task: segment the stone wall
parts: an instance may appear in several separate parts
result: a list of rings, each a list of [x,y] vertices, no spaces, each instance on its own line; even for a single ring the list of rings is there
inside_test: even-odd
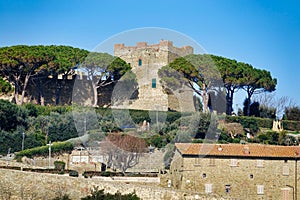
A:
[[[89,194],[92,188],[97,187],[106,191],[104,192],[115,193],[118,191],[123,194],[130,193],[135,191],[138,196],[145,200],[171,200],[190,199],[194,199],[196,193],[185,191],[173,190],[169,188],[162,188],[155,184],[143,183],[136,183],[112,181],[108,182],[101,179],[94,178],[72,177],[65,175],[43,174],[31,172],[27,172],[3,169],[0,169],[0,198],[5,199],[33,199],[31,200],[40,199],[53,199],[53,198],[67,193],[71,199],[77,200]]]
[[[28,103],[40,104],[40,94],[43,93],[45,105],[69,105],[73,103],[81,105],[92,105],[93,98],[92,87],[90,82],[85,77],[81,75],[73,75],[64,77],[60,76],[56,78],[52,77],[45,78],[41,80],[41,82],[37,83],[31,80],[28,85],[26,90],[25,97],[25,102]],[[111,99],[114,83],[109,85],[98,89],[98,105],[102,107],[102,106],[106,106],[111,104]]]
[[[171,174],[169,175],[172,182],[172,187],[192,191],[205,192],[205,184],[212,184],[212,194],[218,195],[219,197],[237,199],[292,199],[293,195],[293,189],[287,185],[295,187],[295,160],[286,160],[280,159],[276,160],[266,159],[261,160],[260,158],[254,159],[246,159],[240,158],[233,161],[232,158],[212,158],[206,157],[202,158],[192,157],[186,157],[182,158],[177,152],[171,166]],[[263,194],[258,194],[258,185],[262,185],[264,187]],[[299,185],[300,175],[299,166],[297,170],[298,183]],[[298,197],[300,199],[300,192],[298,188]],[[229,188],[229,192],[226,192],[226,187]],[[236,167],[234,162],[236,162]]]
[[[138,42],[136,46],[126,46],[123,44],[115,44],[114,49],[114,54],[124,60],[131,65],[132,71],[136,74],[139,88],[139,92],[138,99],[122,105],[116,106],[119,108],[125,108],[145,110],[153,110],[166,111],[170,108],[180,111],[194,111],[193,98],[193,93],[190,91],[182,91],[180,95],[175,95],[171,98],[179,100],[177,105],[169,105],[168,95],[162,87],[158,74],[158,70],[162,67],[167,65],[175,59],[179,57],[188,55],[193,53],[193,48],[189,46],[185,46],[180,48],[174,46],[171,41],[162,40],[159,44],[155,44],[149,45],[145,42]],[[174,103],[174,100],[170,101]]]

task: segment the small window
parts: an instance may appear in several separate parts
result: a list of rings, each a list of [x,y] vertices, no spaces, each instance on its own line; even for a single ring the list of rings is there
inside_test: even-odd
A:
[[[142,60],[140,58],[138,61],[138,66],[142,66]]]
[[[206,173],[203,173],[202,176],[204,178],[206,178]]]
[[[257,160],[257,167],[258,167],[262,168],[263,166],[263,160]]]
[[[226,193],[230,193],[231,186],[229,185],[225,185],[225,191]]]
[[[280,189],[282,190],[282,199],[285,200],[289,200],[290,199],[289,194],[291,188],[284,188]]]
[[[152,88],[156,88],[156,79],[154,77],[152,80]]]
[[[200,165],[200,158],[195,158],[195,165],[198,166]]]
[[[209,161],[209,166],[215,166],[215,159],[214,158],[210,158]]]
[[[205,193],[210,194],[208,193],[212,193],[212,184],[205,184]]]
[[[264,185],[257,185],[257,194],[262,195],[264,194]]]
[[[231,159],[230,162],[230,166],[235,167],[239,166],[238,165],[238,163],[237,159]]]
[[[249,179],[251,179],[255,178],[254,177],[253,173],[252,175],[251,173],[249,177],[251,178]]]
[[[289,174],[289,166],[288,165],[284,165],[283,168],[283,174],[284,176],[288,176]]]

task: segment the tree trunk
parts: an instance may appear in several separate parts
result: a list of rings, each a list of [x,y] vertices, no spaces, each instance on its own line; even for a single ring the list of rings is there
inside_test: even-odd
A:
[[[209,112],[208,105],[208,97],[206,89],[206,85],[205,84],[201,85],[203,86],[203,91],[202,95],[203,103],[204,112],[207,113]]]
[[[40,104],[43,106],[45,106],[45,99],[43,91],[41,91],[40,96]]]
[[[60,96],[61,92],[62,84],[58,79],[58,76],[56,76],[56,90],[55,101],[55,105],[58,105],[60,102]],[[63,78],[64,80],[64,75]]]
[[[22,105],[24,101],[25,94],[28,83],[30,76],[30,74],[27,74],[25,77],[24,85],[22,91],[21,101],[19,102],[20,104],[18,105]]]
[[[97,107],[98,102],[98,98],[97,87],[95,83],[93,82],[95,81],[92,81],[92,85],[94,100],[93,107]]]
[[[233,102],[233,90],[229,89],[227,89],[226,100],[226,113],[227,115],[231,115],[233,110],[232,106]]]
[[[247,110],[247,114],[246,112],[247,116],[250,116],[250,112],[251,100],[251,96],[248,92],[247,101],[248,101]]]
[[[15,103],[18,105],[20,105],[19,98],[19,86],[16,80],[15,82],[15,86],[14,93]]]

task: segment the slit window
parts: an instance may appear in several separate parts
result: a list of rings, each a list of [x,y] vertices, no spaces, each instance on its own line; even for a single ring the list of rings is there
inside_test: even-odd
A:
[[[142,60],[140,58],[138,61],[138,66],[142,66]]]
[[[289,166],[288,165],[284,165],[283,168],[283,174],[284,176],[288,176],[289,174]]]
[[[212,184],[205,184],[205,193],[210,194],[208,193],[212,193]]]
[[[152,80],[152,88],[156,88],[156,79],[154,77]]]
[[[225,191],[226,193],[230,193],[231,186],[229,185],[225,185]]]
[[[210,158],[209,161],[209,166],[215,166],[215,159],[214,158]]]
[[[263,166],[263,160],[257,160],[257,167],[262,168]]]
[[[233,167],[237,167],[238,166],[238,162],[237,159],[231,159],[230,162],[230,166]]]
[[[264,193],[264,186],[262,185],[257,185],[257,194],[259,195],[263,195]]]

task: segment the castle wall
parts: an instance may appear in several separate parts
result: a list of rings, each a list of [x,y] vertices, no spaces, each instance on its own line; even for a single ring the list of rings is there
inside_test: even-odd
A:
[[[24,199],[52,199],[56,197],[68,194],[71,199],[76,200],[88,196],[94,187],[98,187],[98,189],[104,189],[105,192],[114,193],[118,191],[123,194],[134,192],[144,200],[177,200],[184,199],[189,200],[194,199],[194,194],[193,192],[173,190],[169,188],[162,188],[153,183],[141,182],[137,183],[126,181],[127,182],[115,181],[104,181],[103,179],[95,177],[91,178],[75,177],[70,177],[67,175],[50,174],[18,171],[14,170],[0,169],[0,198],[5,199],[19,200]]]
[[[92,105],[93,97],[92,88],[91,83],[81,74],[69,76],[64,79],[61,75],[57,78],[49,77],[44,79],[39,83],[42,85],[45,105],[69,105],[73,103],[84,105]],[[39,104],[40,98],[40,92],[37,83],[30,81],[27,87],[26,92],[25,99],[25,103],[29,103]],[[100,107],[110,105],[111,101],[112,92],[114,87],[114,83],[109,85],[98,89],[98,104]]]

